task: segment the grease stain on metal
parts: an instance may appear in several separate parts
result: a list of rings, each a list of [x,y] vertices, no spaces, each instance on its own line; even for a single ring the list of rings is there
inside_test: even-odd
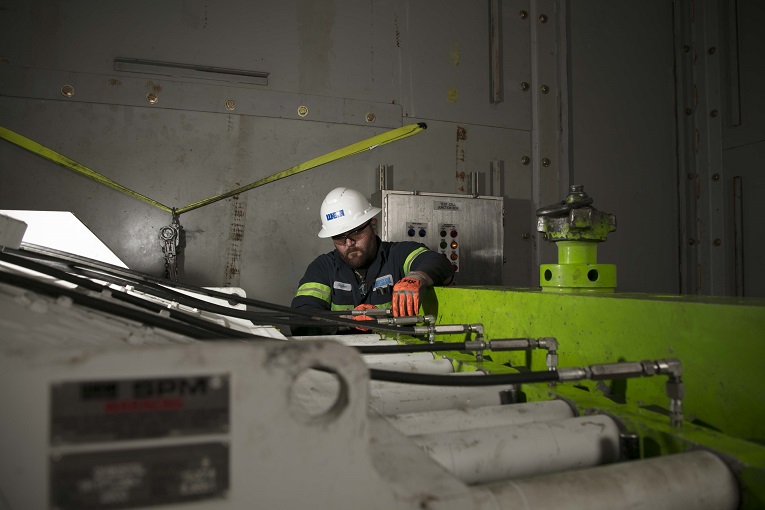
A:
[[[232,219],[229,228],[229,232],[227,242],[226,261],[224,277],[227,286],[239,286],[242,247],[244,238],[247,202],[240,200],[239,194],[232,197],[233,204]],[[236,182],[236,186],[241,185]]]

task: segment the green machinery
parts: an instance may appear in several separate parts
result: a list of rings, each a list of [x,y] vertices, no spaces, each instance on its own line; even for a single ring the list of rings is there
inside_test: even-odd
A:
[[[653,359],[677,359],[682,364],[682,409],[684,421],[676,427],[669,422],[670,402],[666,377],[614,378],[573,382],[525,384],[517,392],[529,401],[563,398],[572,403],[582,414],[604,413],[616,418],[635,439],[636,457],[645,458],[697,449],[712,450],[725,459],[736,474],[742,489],[742,508],[763,508],[765,503],[765,397],[759,386],[760,361],[765,358],[765,300],[615,293],[616,266],[597,263],[596,248],[616,226],[614,216],[595,210],[581,186],[573,186],[567,200],[539,211],[539,230],[559,246],[559,262],[540,267],[541,290],[494,287],[438,287],[425,304],[425,312],[436,315],[438,324],[480,322],[485,330],[482,340],[488,343],[501,339],[555,339],[557,369]],[[531,349],[511,352],[483,351],[478,357],[464,352],[441,352],[464,371],[480,369],[493,373],[546,370],[550,364],[550,350]],[[454,342],[456,337],[438,336],[437,341]]]

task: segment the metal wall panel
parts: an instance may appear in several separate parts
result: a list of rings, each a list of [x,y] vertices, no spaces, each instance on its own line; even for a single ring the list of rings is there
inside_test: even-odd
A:
[[[501,2],[502,40],[504,63],[502,71],[503,83],[503,101],[495,104],[490,101],[490,93],[489,2],[444,2],[436,0],[410,2],[397,2],[397,23],[406,27],[407,39],[400,42],[402,53],[402,98],[405,115],[443,120],[531,130],[531,56],[529,44],[530,22],[528,15],[528,1],[513,0]]]
[[[375,194],[373,203],[382,207],[381,238],[386,241],[413,241],[422,243],[434,251],[444,254],[452,263],[455,269],[454,284],[459,285],[501,285],[503,261],[503,197],[471,196],[456,194],[443,194],[384,190]]]
[[[573,156],[570,183],[584,185],[587,193],[594,198],[594,207],[617,216],[617,230],[599,247],[598,262],[617,264],[617,291],[679,293],[676,133],[674,89],[672,4],[661,0],[639,3],[599,1],[569,2],[570,18],[570,73]]]
[[[257,298],[288,304],[305,268],[314,256],[333,247],[318,237],[318,208],[326,192],[339,185],[349,185],[369,194],[376,190],[376,166],[391,165],[396,187],[454,194],[456,172],[478,172],[482,194],[487,192],[491,162],[504,162],[501,188],[491,192],[505,196],[510,220],[503,235],[508,263],[501,284],[530,285],[533,221],[529,221],[531,189],[530,100],[520,83],[530,81],[529,22],[518,14],[529,7],[525,1],[502,1],[504,102],[492,105],[489,100],[489,5],[456,2],[423,4],[400,1],[295,0],[274,3],[235,1],[211,3],[200,0],[120,3],[0,0],[0,124],[62,153],[120,183],[170,206],[180,206],[238,187],[333,150],[411,122],[427,121],[429,128],[421,135],[342,160],[182,215],[183,239],[180,261],[182,280],[201,285],[238,285]],[[171,221],[167,214],[3,142],[0,146],[0,207],[72,211],[133,268],[159,275],[164,271],[157,231]],[[116,57],[268,72],[267,85],[115,70]],[[424,105],[433,94],[435,78],[439,85],[458,88],[456,104],[443,93],[426,109],[412,109],[413,98]],[[456,68],[448,56],[459,45],[460,63]],[[460,157],[455,157],[458,131],[463,133]],[[63,96],[61,87],[72,84],[74,96]],[[458,31],[444,31],[446,21],[459,24]],[[296,115],[300,104],[309,107],[306,118]],[[441,82],[437,75],[447,72],[456,79]],[[158,95],[157,104],[147,103],[147,93]],[[226,110],[226,99],[235,99],[234,110]]]

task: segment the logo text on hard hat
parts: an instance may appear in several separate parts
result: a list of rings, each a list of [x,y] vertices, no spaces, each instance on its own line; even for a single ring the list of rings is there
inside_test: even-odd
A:
[[[344,210],[340,210],[330,213],[326,214],[326,217],[327,221],[330,221],[344,216]]]

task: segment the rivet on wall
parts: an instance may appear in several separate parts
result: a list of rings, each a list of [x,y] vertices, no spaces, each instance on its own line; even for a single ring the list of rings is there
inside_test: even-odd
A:
[[[155,92],[151,92],[147,94],[146,98],[148,103],[151,104],[156,104],[158,101],[158,96]]]
[[[526,82],[521,82],[521,89],[522,91],[526,91],[529,90],[530,87],[528,83]]]
[[[304,117],[307,116],[309,111],[307,106],[303,105],[302,105],[297,108],[297,113],[300,117]]]
[[[368,113],[367,113],[365,118],[366,120],[366,122],[371,123],[375,121],[376,120],[376,116],[374,113],[370,112]]]
[[[527,19],[528,15],[527,11],[523,10],[521,10],[520,12],[519,10],[519,15],[520,19],[524,20]]]
[[[543,94],[547,94],[549,91],[549,87],[546,85],[542,85],[540,88],[540,90],[542,93]]]
[[[236,104],[235,100],[231,99],[227,99],[225,102],[225,106],[226,110],[232,111],[235,109],[236,105]]]
[[[61,94],[66,97],[73,97],[75,92],[74,87],[68,84],[66,84],[61,87]]]
[[[530,162],[530,158],[527,156],[522,156],[521,161],[522,164],[524,165],[528,165]]]
[[[542,165],[545,167],[549,167],[551,163],[551,160],[548,158],[543,158],[542,161]]]

